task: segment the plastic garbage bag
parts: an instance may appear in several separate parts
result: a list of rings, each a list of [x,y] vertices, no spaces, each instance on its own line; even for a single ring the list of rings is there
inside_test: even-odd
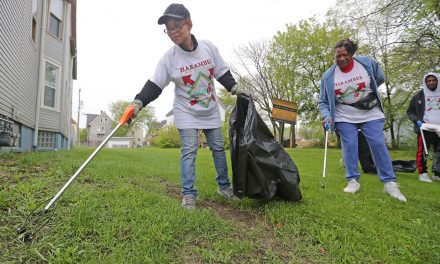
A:
[[[417,168],[416,161],[414,160],[393,160],[392,162],[394,171],[397,172],[406,172],[410,173],[415,172]]]
[[[229,134],[233,176],[233,190],[235,195],[240,198],[247,197],[254,199],[268,200],[277,196],[284,200],[291,201],[300,201],[302,197],[299,186],[300,178],[298,170],[295,164],[291,158],[276,140],[262,119],[258,114],[255,108],[252,98],[244,95],[238,95],[237,102],[231,114],[229,122],[230,126]]]

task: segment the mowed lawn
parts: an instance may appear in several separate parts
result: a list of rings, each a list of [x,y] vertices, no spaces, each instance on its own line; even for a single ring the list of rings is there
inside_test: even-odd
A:
[[[196,168],[199,209],[188,212],[180,207],[179,149],[104,149],[73,183],[58,202],[53,218],[35,237],[31,243],[24,243],[17,238],[15,229],[24,221],[27,214],[38,204],[53,196],[73,174],[94,149],[79,148],[71,151],[0,155],[0,263],[253,263],[440,263],[440,183],[429,184],[418,181],[416,173],[398,173],[398,181],[409,202],[402,203],[383,194],[383,185],[374,174],[362,174],[361,191],[355,195],[342,192],[345,185],[344,170],[339,168],[340,149],[330,149],[328,161],[328,188],[320,189],[324,149],[288,149],[289,153],[299,168],[303,201],[296,203],[274,200],[267,203],[253,200],[227,201],[216,194],[215,171],[210,151],[206,149],[199,149]],[[414,159],[412,151],[391,151],[392,159]]]

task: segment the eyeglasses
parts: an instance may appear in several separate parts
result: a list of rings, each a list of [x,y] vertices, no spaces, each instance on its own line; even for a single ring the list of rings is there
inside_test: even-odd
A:
[[[180,32],[182,29],[184,25],[182,25],[169,29],[165,28],[164,31],[165,34],[171,34],[175,32]]]

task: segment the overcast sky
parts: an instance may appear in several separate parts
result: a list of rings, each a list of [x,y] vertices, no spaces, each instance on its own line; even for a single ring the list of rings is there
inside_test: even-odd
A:
[[[93,0],[93,1],[78,1],[77,20],[78,71],[78,80],[74,81],[73,102],[73,118],[77,120],[78,90],[81,89],[81,97],[82,103],[80,128],[85,127],[85,113],[97,114],[103,109],[109,114],[108,107],[111,103],[120,100],[131,101],[152,75],[156,64],[160,58],[173,44],[163,32],[164,26],[156,24],[158,19],[169,4],[177,1],[125,0]],[[287,24],[294,24],[300,20],[315,16],[319,19],[323,17],[328,9],[335,4],[335,0],[224,0],[214,1],[188,0],[177,2],[184,4],[190,12],[193,23],[192,33],[199,39],[207,39],[216,45],[226,62],[232,64],[235,59],[234,50],[248,43],[272,38],[279,31],[284,31]],[[173,84],[170,84],[151,105],[155,108],[156,116],[159,121],[164,119],[167,112],[172,109],[173,95]]]

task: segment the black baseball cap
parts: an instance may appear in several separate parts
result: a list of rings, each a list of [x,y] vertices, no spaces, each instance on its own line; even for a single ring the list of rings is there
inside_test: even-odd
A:
[[[190,18],[190,14],[186,7],[182,4],[178,4],[174,3],[168,6],[163,15],[159,18],[158,23],[160,25],[165,24],[168,18],[173,18],[181,20],[181,19],[185,19]]]

